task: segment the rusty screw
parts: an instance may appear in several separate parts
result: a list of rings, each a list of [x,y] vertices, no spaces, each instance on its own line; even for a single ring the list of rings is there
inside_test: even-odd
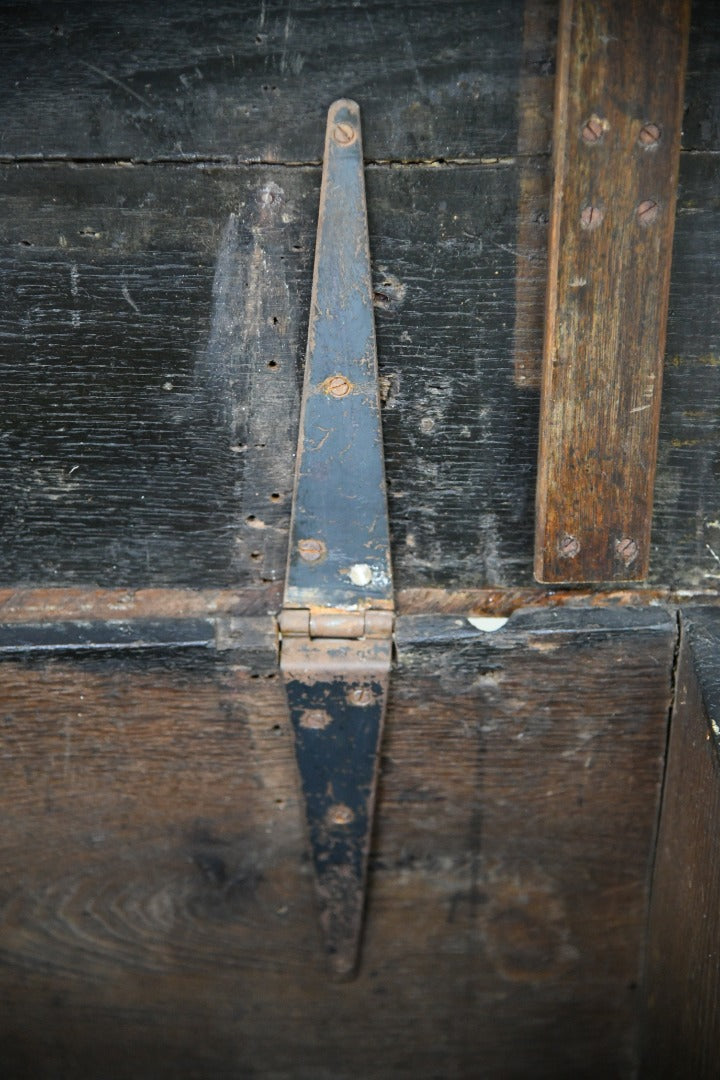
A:
[[[582,130],[582,138],[586,143],[593,144],[601,140],[607,128],[607,122],[593,114],[587,121]]]
[[[331,824],[339,826],[347,826],[352,822],[355,816],[351,808],[343,804],[336,804],[329,809],[328,818]]]
[[[589,231],[597,228],[602,222],[604,218],[604,208],[596,206],[588,206],[583,209],[581,213],[580,223],[582,228]]]
[[[576,537],[566,533],[561,539],[558,545],[558,552],[562,558],[574,558],[579,554],[580,548],[580,544]]]
[[[324,381],[323,386],[325,393],[336,398],[341,398],[347,395],[352,390],[352,385],[348,379],[342,375],[336,375],[330,377]]]
[[[656,123],[649,122],[644,124],[639,133],[638,140],[643,147],[648,148],[657,145],[660,139],[661,133],[660,127]]]
[[[302,539],[298,542],[297,548],[301,559],[306,562],[313,563],[319,561],[325,556],[327,551],[326,546],[322,540],[312,538]]]
[[[332,717],[324,710],[316,709],[318,710],[306,710],[301,714],[299,722],[301,727],[305,729],[316,730],[322,730],[328,726],[332,721]]]
[[[372,704],[374,697],[371,688],[364,686],[357,686],[350,689],[347,696],[349,703],[357,706],[366,707]]]
[[[333,133],[335,141],[342,146],[348,146],[356,139],[356,131],[352,124],[345,122],[341,122],[335,125]]]
[[[615,541],[615,550],[618,558],[628,567],[634,562],[638,555],[639,551],[637,542],[633,538],[623,537]]]
[[[657,202],[652,199],[648,199],[639,204],[636,212],[639,223],[644,226],[649,226],[657,220],[660,208]]]

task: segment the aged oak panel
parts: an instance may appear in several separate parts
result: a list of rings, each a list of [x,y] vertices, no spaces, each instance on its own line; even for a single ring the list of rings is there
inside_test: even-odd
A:
[[[6,1076],[39,1078],[160,1077],[427,1078],[443,1076],[602,1078],[634,1075],[643,925],[667,716],[675,623],[663,610],[517,612],[497,634],[481,633],[462,617],[402,618],[384,743],[363,961],[356,983],[329,983],[320,946],[292,748],[271,631],[251,651],[161,650],[130,654],[27,656],[3,661],[0,932],[0,1055]]]
[[[683,627],[656,864],[653,883],[646,986],[648,1004],[644,1035],[644,1076],[659,1080],[686,1076],[706,1080],[717,1076],[720,1059],[720,674],[720,611],[691,607],[682,613]]]

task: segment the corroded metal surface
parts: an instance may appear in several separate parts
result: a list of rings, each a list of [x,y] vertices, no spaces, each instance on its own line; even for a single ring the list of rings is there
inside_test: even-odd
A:
[[[326,948],[336,974],[347,976],[354,971],[360,941],[379,752],[392,656],[393,600],[360,125],[358,105],[344,99],[330,107],[326,140],[284,609],[279,619],[282,670],[295,739]]]

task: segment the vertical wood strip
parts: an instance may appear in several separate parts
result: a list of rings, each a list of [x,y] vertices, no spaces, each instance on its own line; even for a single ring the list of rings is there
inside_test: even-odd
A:
[[[563,0],[560,18],[554,130],[554,185],[551,215],[538,474],[535,574],[545,582],[640,580],[647,576],[655,465],[689,19],[689,0],[664,0],[652,5],[640,0]]]

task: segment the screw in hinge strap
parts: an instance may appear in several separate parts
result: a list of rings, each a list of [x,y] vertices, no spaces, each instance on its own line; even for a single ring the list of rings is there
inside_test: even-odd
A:
[[[335,125],[333,132],[333,136],[336,142],[342,146],[347,146],[356,140],[356,130],[350,123],[344,122],[340,122]]]
[[[341,398],[347,395],[352,389],[352,384],[344,375],[335,375],[329,377],[322,383],[322,387],[325,393],[336,398]]]
[[[366,707],[372,704],[375,700],[375,696],[370,688],[366,686],[357,686],[351,688],[347,694],[347,699],[350,704],[361,707]]]
[[[328,815],[328,820],[333,825],[344,827],[352,823],[355,816],[351,808],[343,804],[336,804],[330,808]]]
[[[298,553],[303,561],[312,563],[317,562],[324,558],[327,553],[327,549],[325,543],[321,540],[313,538],[309,538],[299,540],[297,546]]]

